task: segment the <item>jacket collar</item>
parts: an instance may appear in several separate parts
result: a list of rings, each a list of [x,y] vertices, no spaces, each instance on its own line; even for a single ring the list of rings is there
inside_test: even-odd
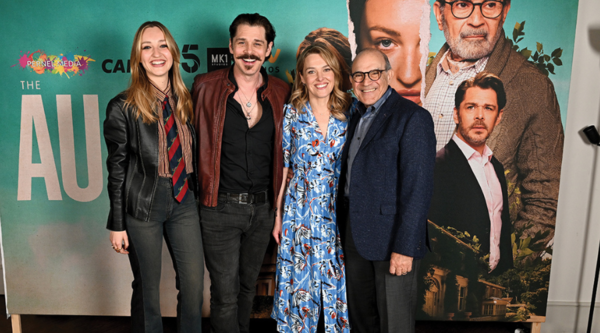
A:
[[[263,102],[270,92],[269,87],[268,75],[265,68],[261,66],[260,73],[263,79],[263,83],[257,91]],[[227,72],[227,82],[231,84],[234,89],[233,91],[234,93],[238,90],[238,86],[233,73],[233,69],[234,65],[231,65]]]

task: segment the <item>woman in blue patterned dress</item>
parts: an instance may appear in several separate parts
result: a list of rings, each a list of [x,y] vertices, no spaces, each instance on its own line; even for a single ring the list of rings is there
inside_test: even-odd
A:
[[[298,58],[296,69],[297,77],[295,82],[290,104],[285,106],[283,145],[284,155],[284,174],[288,174],[288,168],[292,168],[293,176],[288,185],[283,181],[282,190],[277,202],[277,214],[273,235],[279,246],[277,265],[277,290],[275,294],[272,317],[277,320],[278,332],[316,332],[320,316],[323,316],[325,332],[349,332],[344,261],[335,214],[335,206],[341,162],[340,158],[346,135],[351,97],[340,89],[343,79],[342,67],[334,55],[325,44],[317,42],[303,51]]]

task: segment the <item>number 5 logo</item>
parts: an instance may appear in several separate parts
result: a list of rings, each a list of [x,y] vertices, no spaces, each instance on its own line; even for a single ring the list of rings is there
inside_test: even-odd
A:
[[[197,71],[199,68],[200,64],[200,60],[195,54],[191,53],[188,52],[191,51],[197,51],[198,49],[198,45],[196,44],[186,44],[183,46],[183,50],[182,55],[184,59],[193,61],[192,62],[192,66],[190,68],[190,65],[186,62],[182,62],[182,67],[185,71],[189,73],[193,73]]]

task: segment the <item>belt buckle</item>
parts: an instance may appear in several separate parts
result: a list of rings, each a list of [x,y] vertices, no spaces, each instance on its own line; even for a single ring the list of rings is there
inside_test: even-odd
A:
[[[239,200],[240,204],[246,204],[250,203],[248,201],[248,197],[249,197],[248,193],[243,193],[239,194]]]

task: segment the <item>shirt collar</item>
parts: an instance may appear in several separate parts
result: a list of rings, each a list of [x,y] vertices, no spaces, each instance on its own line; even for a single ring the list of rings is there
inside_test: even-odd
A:
[[[461,68],[459,72],[470,68],[474,68],[476,72],[477,73],[478,73],[482,72],[485,68],[489,59],[489,55],[485,57],[481,58],[471,65]],[[444,54],[440,60],[437,66],[437,75],[441,74],[443,72],[450,74],[450,69],[445,66],[445,60],[447,56],[449,56],[450,49],[448,49]]]
[[[171,86],[170,81],[168,81],[167,86],[164,91],[161,90],[153,84],[151,83],[153,88],[154,94],[159,101],[164,101],[165,97],[170,96],[171,94]]]
[[[263,79],[263,83],[256,92],[260,95],[266,89],[268,82],[268,76],[265,68],[261,66],[260,72],[262,76]],[[237,93],[238,87],[237,82],[233,73],[233,64],[230,69],[228,74],[228,78],[233,84],[235,88],[234,94],[236,91]]]
[[[385,102],[388,99],[392,92],[392,89],[389,85],[386,91],[380,99],[371,106],[367,108],[362,102],[359,102],[359,112],[363,115],[367,114],[372,115],[376,115],[378,112],[380,108]]]
[[[485,146],[483,154],[481,154],[466,143],[455,134],[454,134],[452,138],[467,159],[469,160],[481,157],[487,162],[491,160],[493,153],[490,148],[486,144]]]

